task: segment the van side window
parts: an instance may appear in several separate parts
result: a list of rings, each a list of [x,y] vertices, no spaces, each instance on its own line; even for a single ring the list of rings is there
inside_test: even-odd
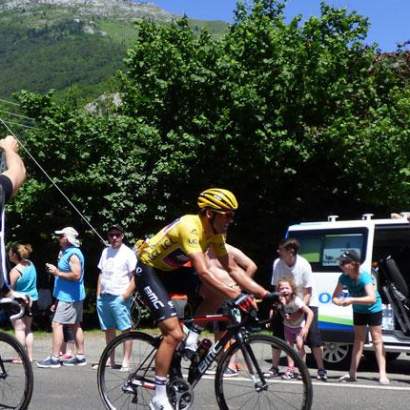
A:
[[[310,262],[314,271],[323,272],[332,272],[339,271],[338,262],[338,258],[342,252],[349,249],[357,251],[361,256],[362,262],[365,258],[366,247],[368,235],[368,230],[365,228],[342,228],[335,230],[330,229],[326,230],[292,231],[288,233],[289,237],[293,237],[299,240],[301,245],[300,254]]]

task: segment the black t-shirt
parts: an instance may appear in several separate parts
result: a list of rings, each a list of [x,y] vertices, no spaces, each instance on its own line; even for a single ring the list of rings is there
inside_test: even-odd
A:
[[[0,198],[0,207],[1,205],[0,214],[0,291],[5,291],[9,288],[7,284],[8,280],[7,279],[6,256],[5,248],[4,243],[5,243],[4,238],[5,223],[4,222],[4,205],[10,198],[12,194],[13,190],[13,186],[11,181],[6,175],[0,174],[0,183],[2,190],[3,198]]]
[[[5,195],[5,201],[3,202],[7,202],[10,198],[12,194],[13,190],[13,186],[11,180],[5,175],[1,174],[0,177],[0,185],[2,186],[4,195]]]

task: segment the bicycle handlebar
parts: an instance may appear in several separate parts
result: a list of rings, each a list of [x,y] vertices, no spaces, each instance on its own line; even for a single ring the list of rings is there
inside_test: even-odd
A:
[[[10,315],[10,320],[14,320],[19,319],[23,316],[25,312],[25,308],[24,304],[13,298],[7,297],[0,299],[0,305],[11,305],[19,308],[19,312],[13,315]]]

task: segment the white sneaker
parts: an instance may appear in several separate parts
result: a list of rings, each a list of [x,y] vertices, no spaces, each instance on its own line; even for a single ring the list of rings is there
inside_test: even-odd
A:
[[[174,407],[169,403],[168,399],[161,399],[158,397],[154,396],[149,404],[149,406],[150,410],[174,410]]]

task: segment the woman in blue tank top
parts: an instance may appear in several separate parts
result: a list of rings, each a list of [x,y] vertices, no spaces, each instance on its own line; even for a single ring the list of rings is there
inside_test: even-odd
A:
[[[38,298],[38,294],[36,285],[37,279],[37,275],[35,266],[28,258],[32,252],[32,248],[30,244],[12,243],[8,248],[8,255],[11,262],[15,264],[14,268],[9,273],[11,286],[14,290],[27,295],[32,299],[34,311]],[[32,316],[26,315],[19,319],[12,321],[16,337],[26,349],[31,362],[32,360],[33,334],[31,329],[32,321]]]
[[[389,384],[389,380],[386,374],[386,365],[385,354],[382,335],[382,303],[380,295],[370,274],[364,271],[360,270],[360,256],[355,250],[348,250],[343,252],[339,259],[339,266],[343,273],[339,278],[338,283],[333,293],[333,303],[339,306],[347,306],[352,305],[353,311],[354,339],[350,370],[348,374],[341,377],[338,381],[356,381],[357,370],[362,354],[367,332],[367,325],[369,328],[379,369],[379,382],[384,385]],[[344,288],[350,292],[348,297],[341,297]]]

